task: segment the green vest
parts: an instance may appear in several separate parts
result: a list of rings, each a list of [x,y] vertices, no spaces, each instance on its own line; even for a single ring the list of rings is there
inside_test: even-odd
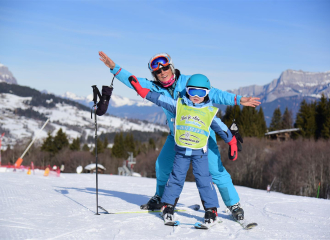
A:
[[[210,134],[209,129],[212,122],[218,111],[217,107],[210,106],[206,106],[201,108],[197,108],[183,104],[182,103],[182,99],[178,97],[176,109],[175,130],[175,142],[178,146],[193,149],[201,149],[206,147],[208,139]]]

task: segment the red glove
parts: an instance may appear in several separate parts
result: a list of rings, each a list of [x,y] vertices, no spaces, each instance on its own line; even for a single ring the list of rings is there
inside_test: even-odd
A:
[[[146,96],[150,91],[150,89],[144,88],[143,89],[139,82],[137,78],[133,75],[128,78],[130,79],[128,79],[131,84],[138,94],[143,98],[147,97]]]
[[[229,147],[228,156],[230,160],[235,161],[237,158],[238,149],[237,148],[237,141],[235,136],[233,136],[232,140],[229,142],[228,143]]]

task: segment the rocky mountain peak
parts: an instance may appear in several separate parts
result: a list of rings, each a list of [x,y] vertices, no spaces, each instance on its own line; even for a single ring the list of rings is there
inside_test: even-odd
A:
[[[6,66],[0,63],[0,82],[5,82],[11,84],[18,84],[17,81],[13,75]]]

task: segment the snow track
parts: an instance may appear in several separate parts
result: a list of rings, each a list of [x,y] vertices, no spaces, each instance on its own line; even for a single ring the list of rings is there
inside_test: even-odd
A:
[[[223,203],[220,199],[219,217],[222,222],[207,230],[200,230],[194,229],[194,223],[203,221],[204,210],[194,211],[176,212],[176,218],[181,222],[181,226],[173,227],[165,226],[158,213],[138,214],[106,214],[96,215],[95,175],[89,174],[61,174],[61,177],[46,177],[39,175],[28,175],[22,172],[6,172],[0,174],[0,239],[126,239],[247,239],[328,239],[330,235],[329,221],[330,217],[330,201],[327,200],[287,195],[273,192],[267,195],[266,191],[250,189],[243,187],[237,187],[246,216],[249,220],[257,222],[259,226],[251,230],[243,230],[241,226],[231,219],[229,215],[223,212],[225,208]],[[147,202],[154,193],[156,179],[127,177],[110,175],[99,175],[99,205],[110,211],[140,211],[139,206]],[[186,182],[178,206],[189,206],[200,202],[198,191],[194,183]]]

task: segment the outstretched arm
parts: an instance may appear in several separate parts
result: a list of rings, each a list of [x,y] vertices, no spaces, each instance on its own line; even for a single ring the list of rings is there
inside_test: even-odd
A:
[[[235,94],[220,90],[216,88],[211,88],[211,90],[209,94],[209,96],[212,102],[217,104],[232,105],[241,105],[246,106],[255,107],[261,104],[258,100],[260,100],[260,98],[254,97],[243,97],[239,95],[235,95]]]
[[[142,87],[139,83],[138,79],[134,76],[133,75],[129,77],[129,81],[130,83],[139,95],[143,98],[145,98],[150,101],[161,107],[162,107],[171,112],[174,113],[176,112],[176,101],[169,97],[167,97],[159,93],[150,91],[150,89],[146,88],[142,88]]]

